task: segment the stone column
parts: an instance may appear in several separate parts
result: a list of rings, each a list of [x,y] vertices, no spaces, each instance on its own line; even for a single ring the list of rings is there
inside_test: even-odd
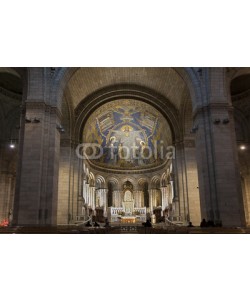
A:
[[[240,149],[240,147],[238,151],[239,155],[240,166],[241,180],[242,191],[243,195],[244,207],[246,222],[247,226],[249,226],[250,224],[250,144],[246,143],[244,143],[246,147],[246,149]]]
[[[196,154],[195,143],[194,138],[190,138],[186,137],[184,141],[185,168],[186,178],[187,195],[186,196],[187,200],[188,216],[188,221],[190,221],[195,225],[199,225],[201,220],[201,214],[200,203],[199,190],[198,175],[196,158]]]
[[[172,209],[169,213],[169,216],[174,218],[179,219],[181,218],[180,209],[179,193],[178,184],[178,176],[174,176],[176,175],[174,173],[176,169],[176,160],[175,160],[173,165],[172,172],[170,175],[170,183],[168,186],[168,194],[169,204],[171,204]],[[175,178],[177,177],[177,179]]]
[[[99,189],[97,190],[98,192],[99,197],[100,195],[100,206],[102,206],[104,210],[104,217],[108,216],[107,215],[107,207],[108,207],[107,203],[107,199],[108,189],[104,188]]]
[[[30,101],[26,103],[26,122],[23,129],[23,148],[20,152],[20,167],[19,172],[20,180],[17,195],[16,193],[15,206],[14,223],[21,225],[39,225],[37,224],[53,225],[57,224],[57,209],[58,187],[58,174],[60,143],[60,134],[57,128],[61,117],[59,112],[56,108],[41,102],[32,102]]]
[[[135,203],[135,207],[137,208],[144,207],[144,194],[142,190],[135,190],[134,193]]]
[[[90,183],[86,183],[85,185],[86,193],[86,202],[89,208],[90,207],[91,207],[90,199],[89,184]]]
[[[189,212],[187,194],[188,190],[187,189],[187,178],[185,170],[185,159],[184,142],[182,141],[177,141],[175,145],[175,151],[176,155],[174,160],[173,163],[173,171],[172,175],[174,192],[173,207],[173,216],[177,218],[179,218],[183,221],[189,221]]]
[[[161,188],[161,192],[162,198],[161,196],[162,205],[161,203],[162,209],[163,212],[167,206],[168,208],[169,203],[168,205],[168,187],[166,186],[162,186]]]
[[[239,168],[237,153],[236,141],[234,125],[234,121],[231,108],[228,103],[212,103],[203,107],[196,111],[194,121],[198,128],[196,135],[197,161],[199,180],[199,188],[201,204],[201,212],[202,218],[210,219],[216,222],[222,222],[223,226],[244,226],[245,224],[243,207],[242,194],[240,183]]]
[[[116,207],[121,207],[122,204],[120,203],[122,202],[121,199],[121,191],[117,190],[113,191],[113,203],[112,205]]]
[[[159,190],[157,189],[150,189],[149,192],[149,197],[150,207],[150,211],[153,212],[154,207],[158,206],[157,205],[156,201],[157,199],[157,195],[159,192]]]
[[[133,191],[135,206],[136,208],[140,207],[140,193],[139,192],[141,191],[135,190]]]
[[[103,194],[104,198],[103,199],[104,215],[103,213],[104,217],[107,217],[107,213],[108,203],[107,204],[108,200],[107,197],[108,193],[108,189],[104,189]]]
[[[94,186],[90,186],[90,191],[91,205],[93,210],[95,210],[96,204],[95,191],[95,187]]]
[[[7,219],[8,220],[10,210],[14,209],[13,208],[13,203],[14,197],[13,193],[14,185],[14,176],[8,172],[3,172],[3,170],[0,174],[0,223],[3,219]]]
[[[87,199],[86,186],[86,179],[83,179],[83,192],[82,190],[83,194],[83,198],[85,199],[85,203],[87,203]]]
[[[63,138],[60,142],[60,155],[59,168],[58,191],[58,195],[57,218],[57,224],[69,224],[73,217],[73,209],[72,211],[73,202],[74,178],[74,148],[72,140]],[[82,188],[84,192],[85,192],[85,188]]]
[[[95,194],[96,192],[96,206],[99,206],[97,207],[101,206],[102,200],[101,189],[96,189]]]

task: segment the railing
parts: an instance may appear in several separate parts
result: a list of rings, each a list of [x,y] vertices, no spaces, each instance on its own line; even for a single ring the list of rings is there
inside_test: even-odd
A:
[[[82,226],[83,226],[87,223],[92,221],[91,217],[89,216],[87,220],[80,220],[80,217],[83,217],[81,216],[76,216],[76,221],[77,223],[73,225],[79,226],[77,227]]]
[[[123,213],[124,211],[123,207],[110,207],[110,214],[113,215],[121,215],[122,211]],[[146,215],[146,207],[141,207],[143,208],[134,208],[133,210],[136,214],[137,212],[141,215]]]
[[[144,208],[134,208],[134,212],[137,212],[141,215],[146,215],[146,207],[142,207]]]
[[[109,208],[111,209],[110,213],[112,214],[110,215],[119,215],[123,212],[123,208],[122,207],[118,208],[113,207]]]
[[[169,226],[177,226],[179,227],[184,225],[182,221],[181,222],[181,217],[176,217],[180,220],[176,221],[171,220],[167,217],[165,217],[165,224]]]

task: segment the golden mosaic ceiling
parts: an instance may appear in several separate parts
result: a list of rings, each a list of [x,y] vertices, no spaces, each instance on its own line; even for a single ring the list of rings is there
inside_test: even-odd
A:
[[[98,108],[88,119],[83,131],[83,141],[86,143],[92,143],[100,146],[98,149],[98,157],[91,158],[92,163],[103,167],[127,169],[139,169],[162,165],[166,160],[165,156],[167,147],[172,145],[172,135],[169,125],[160,112],[150,105],[140,101],[128,99],[122,99],[107,103]]]

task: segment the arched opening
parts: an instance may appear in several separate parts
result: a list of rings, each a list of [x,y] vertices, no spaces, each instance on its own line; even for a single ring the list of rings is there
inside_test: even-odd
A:
[[[93,159],[85,159],[84,163],[94,173],[95,177],[102,176],[107,184],[101,189],[96,187],[95,198],[96,203],[104,208],[104,217],[110,218],[112,208],[118,208],[117,213],[122,213],[124,198],[121,184],[126,176],[132,176],[132,181],[134,188],[132,193],[134,208],[143,208],[146,217],[154,214],[154,209],[158,207],[161,217],[168,216],[173,221],[181,220],[184,224],[191,219],[197,225],[200,221],[200,213],[197,170],[195,155],[195,147],[194,136],[189,132],[192,128],[192,103],[188,87],[178,72],[185,74],[184,71],[165,68],[84,68],[75,69],[64,89],[63,100],[69,103],[74,116],[70,131],[72,135],[69,139],[73,139],[79,143],[92,143],[100,145],[102,150],[98,147],[94,151],[98,154],[102,151],[101,155]],[[74,181],[78,180],[76,191],[74,184],[70,178],[69,190],[71,195],[84,193],[82,185],[82,162],[75,155],[71,148],[72,161],[70,163]],[[74,215],[74,198],[79,196],[74,196],[69,199],[70,215]],[[60,198],[66,195],[61,193],[59,187],[59,196],[58,211],[62,210],[62,202]],[[150,178],[158,176],[157,187],[151,186]],[[163,173],[172,175],[172,180],[168,177],[161,181],[161,177]],[[183,152],[192,152],[192,158],[183,156]],[[160,157],[161,152],[170,154],[167,159]],[[109,177],[114,177],[119,182],[109,181]],[[188,108],[188,114],[183,110],[183,106]],[[132,147],[134,151],[127,151]],[[188,193],[188,188],[193,191]],[[90,155],[92,150],[88,149]],[[143,183],[139,181],[143,178]]]
[[[21,149],[20,141],[21,129],[21,124],[23,85],[22,70],[17,71],[17,70],[10,68],[0,68],[0,124],[1,128],[0,137],[0,223],[5,220],[11,223],[13,219],[14,207],[14,200],[18,167],[18,159]]]
[[[231,82],[230,89],[233,107],[234,107],[235,134],[235,136],[237,143],[237,147],[236,151],[238,152],[239,163],[241,182],[243,200],[245,215],[246,223],[249,227],[250,221],[250,107],[249,103],[250,93],[250,77],[249,70],[245,70],[247,74],[241,74],[233,79]]]

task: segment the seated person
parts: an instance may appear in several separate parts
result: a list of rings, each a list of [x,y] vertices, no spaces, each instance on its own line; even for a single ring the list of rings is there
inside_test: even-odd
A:
[[[200,227],[207,227],[207,223],[205,219],[204,218],[200,224]]]
[[[95,220],[94,225],[94,227],[100,227],[100,226]]]
[[[214,221],[210,220],[208,220],[207,225],[207,227],[214,227],[215,226]]]
[[[147,220],[143,225],[145,226],[143,227],[152,227],[152,225],[150,221],[151,220]]]
[[[91,223],[90,222],[89,220],[85,225],[87,227],[92,227]]]
[[[110,225],[108,219],[107,220],[106,218],[104,227],[110,227]]]

